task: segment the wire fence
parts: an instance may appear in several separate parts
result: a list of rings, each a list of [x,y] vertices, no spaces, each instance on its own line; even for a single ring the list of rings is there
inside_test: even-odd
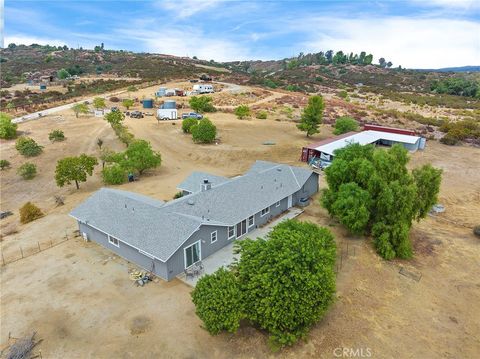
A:
[[[57,241],[52,240],[39,242],[38,240],[36,244],[32,244],[28,246],[20,246],[15,250],[11,250],[6,253],[2,250],[1,255],[1,265],[5,266],[9,264],[29,257],[61,244],[67,241],[73,237],[66,234],[65,235],[61,240]]]
[[[347,242],[345,243],[340,245],[337,249],[337,256],[335,266],[335,272],[338,276],[339,271],[341,271],[343,267],[347,262],[349,258],[356,257],[357,252],[359,249],[356,245],[352,245]]]

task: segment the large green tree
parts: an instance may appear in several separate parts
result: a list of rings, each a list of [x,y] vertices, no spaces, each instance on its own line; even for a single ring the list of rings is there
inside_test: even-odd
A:
[[[142,140],[134,140],[128,147],[124,153],[124,158],[120,164],[126,169],[130,171],[138,171],[139,174],[143,174],[144,171],[148,169],[158,167],[161,163],[161,157],[160,153],[153,151],[151,145],[148,141]]]
[[[297,126],[299,130],[306,132],[307,137],[308,137],[314,134],[319,133],[319,126],[322,122],[324,106],[323,98],[320,95],[316,95],[309,98],[307,107],[303,111],[300,122]]]
[[[55,174],[55,178],[56,182],[59,187],[63,187],[65,184],[69,184],[74,181],[78,190],[79,188],[79,182],[85,182],[87,179],[87,175],[92,175],[94,167],[98,162],[96,158],[82,153],[79,157],[67,157],[60,160],[57,163]]]
[[[429,165],[417,168],[411,174],[406,167],[409,160],[408,152],[402,145],[394,145],[390,150],[376,149],[372,145],[364,146],[353,144],[335,152],[335,160],[325,171],[328,188],[323,192],[322,203],[332,216],[336,217],[350,232],[358,234],[369,234],[373,236],[376,249],[381,256],[387,259],[391,259],[395,257],[408,258],[413,254],[409,237],[409,233],[413,220],[419,220],[425,216],[437,200],[441,179],[441,170],[436,169]]]
[[[0,112],[0,138],[5,139],[12,139],[16,137],[17,133],[17,124],[12,122],[12,121],[11,117],[7,114],[2,112]]]
[[[214,335],[223,330],[236,331],[242,317],[270,332],[271,345],[276,347],[293,344],[299,339],[305,337],[312,325],[321,319],[334,299],[335,287],[335,278],[334,267],[336,255],[335,239],[329,230],[308,222],[300,222],[296,220],[287,220],[275,226],[266,239],[236,241],[235,250],[239,255],[239,260],[232,265],[231,273],[222,268],[213,275],[200,280],[192,294],[197,314],[204,323],[207,330]]]
[[[216,126],[207,118],[203,118],[198,124],[191,127],[190,129],[192,136],[193,141],[197,143],[211,143],[215,140],[216,136]]]
[[[338,117],[337,119],[334,126],[334,134],[337,135],[343,134],[352,131],[357,131],[359,126],[357,121],[353,118],[348,116]]]
[[[98,109],[102,109],[106,107],[105,99],[100,97],[96,97],[95,99],[94,97],[93,104],[94,108]]]

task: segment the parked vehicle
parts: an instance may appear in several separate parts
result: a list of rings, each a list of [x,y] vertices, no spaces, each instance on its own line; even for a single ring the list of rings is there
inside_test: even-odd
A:
[[[190,82],[192,83],[196,83],[200,81],[197,79],[191,79]]]
[[[157,109],[157,120],[176,120],[177,118],[177,109],[168,108],[164,109],[165,108],[159,108],[161,109]]]
[[[203,118],[203,115],[195,112],[190,112],[188,113],[183,113],[182,115],[182,119],[190,118],[201,119]]]
[[[134,111],[130,112],[130,117],[133,118],[143,118],[144,116],[142,112],[138,111]]]
[[[116,106],[112,107],[111,108],[111,112],[114,112],[119,111],[118,107],[114,107]]]
[[[193,91],[200,94],[207,93],[214,93],[214,90],[213,85],[209,84],[199,84],[193,86]]]
[[[207,75],[208,74],[203,74],[200,76],[200,80],[205,81],[212,81],[212,80],[211,76]]]

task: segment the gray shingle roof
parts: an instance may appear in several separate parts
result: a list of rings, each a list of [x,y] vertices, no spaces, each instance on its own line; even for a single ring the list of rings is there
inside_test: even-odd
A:
[[[222,183],[228,181],[229,179],[225,177],[214,175],[204,172],[195,171],[190,174],[184,181],[177,186],[178,189],[184,190],[193,193],[201,191],[201,186],[204,179],[208,179],[208,180],[212,185],[212,187]]]
[[[257,161],[245,175],[229,179],[217,176],[224,181],[214,186],[209,190],[197,192],[166,203],[149,197],[125,191],[103,188],[95,193],[71,212],[73,217],[152,255],[165,262],[202,224],[231,226],[292,194],[300,189],[312,173],[310,170],[271,162]],[[204,173],[194,172],[201,175],[193,175],[185,180],[200,178],[202,183]]]

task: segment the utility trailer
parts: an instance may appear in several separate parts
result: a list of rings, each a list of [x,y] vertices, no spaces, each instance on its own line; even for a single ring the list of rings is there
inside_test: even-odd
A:
[[[157,109],[157,113],[156,116],[158,121],[163,120],[176,120],[178,115],[177,110],[178,109],[167,109],[159,108],[161,109]]]

